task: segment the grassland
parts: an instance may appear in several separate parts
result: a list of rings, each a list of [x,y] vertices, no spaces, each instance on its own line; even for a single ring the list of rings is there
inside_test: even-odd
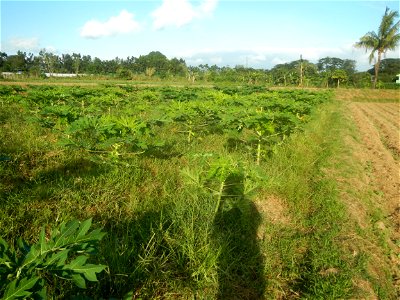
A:
[[[98,277],[100,282],[90,282],[85,290],[78,288],[70,281],[46,275],[48,296],[56,298],[67,298],[78,295],[96,298],[165,299],[336,299],[363,298],[395,299],[399,293],[395,277],[396,237],[392,236],[393,224],[386,220],[387,212],[374,202],[385,197],[366,182],[353,183],[365,174],[367,161],[356,158],[355,149],[361,148],[362,138],[348,109],[348,102],[335,100],[328,91],[270,91],[260,87],[181,88],[121,86],[43,88],[32,86],[21,88],[15,86],[3,89],[0,116],[0,198],[0,236],[14,246],[19,236],[30,242],[37,241],[41,227],[49,231],[64,220],[93,218],[95,227],[103,227],[106,234],[93,261],[109,266]],[[352,204],[357,205],[365,215],[362,219]],[[376,228],[383,221],[384,229]]]

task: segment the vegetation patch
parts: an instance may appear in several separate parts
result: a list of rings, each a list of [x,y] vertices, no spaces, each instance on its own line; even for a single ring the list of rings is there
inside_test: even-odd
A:
[[[74,296],[148,298],[183,298],[252,299],[297,297],[346,298],[357,296],[355,280],[371,282],[374,288],[379,285],[365,276],[365,255],[361,250],[355,255],[348,252],[342,241],[352,226],[340,197],[336,179],[326,170],[337,169],[337,155],[343,147],[342,116],[329,91],[273,90],[255,86],[210,88],[113,86],[101,87],[29,86],[21,89],[16,87],[4,89],[1,99],[3,109],[0,113],[0,195],[2,199],[0,213],[1,236],[10,249],[17,249],[20,236],[29,245],[37,245],[47,240],[41,229],[46,223],[46,233],[70,220],[92,218],[95,228],[102,227],[105,233],[92,257],[98,266],[97,282],[87,281],[84,288],[82,281],[51,279],[39,282],[49,297],[62,298]],[[60,266],[76,260],[78,255],[61,261]],[[2,297],[10,292],[1,289]],[[75,221],[67,224],[89,224]]]

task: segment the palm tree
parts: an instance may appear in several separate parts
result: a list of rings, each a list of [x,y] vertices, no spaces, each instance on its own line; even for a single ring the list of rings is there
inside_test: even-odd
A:
[[[369,59],[370,64],[374,59],[375,63],[374,68],[375,72],[374,83],[373,87],[375,88],[376,86],[381,58],[382,54],[385,54],[387,50],[395,50],[400,40],[400,34],[398,33],[400,25],[400,20],[395,23],[395,19],[400,16],[398,11],[391,11],[387,6],[384,15],[383,15],[381,23],[379,27],[378,34],[374,31],[369,32],[362,37],[361,37],[359,42],[354,45],[357,48],[365,48],[365,51],[372,50]],[[375,61],[375,53],[377,52],[377,58]]]

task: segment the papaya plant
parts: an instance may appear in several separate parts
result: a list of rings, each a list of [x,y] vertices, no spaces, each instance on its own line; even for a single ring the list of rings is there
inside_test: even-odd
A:
[[[89,230],[92,224],[92,220],[88,219],[82,222],[75,220],[61,224],[48,235],[43,227],[37,242],[30,245],[20,238],[17,244],[17,250],[12,247],[4,240],[0,238],[0,288],[0,297],[5,300],[24,298],[45,298],[47,293],[46,286],[49,277],[56,277],[74,282],[80,288],[86,289],[86,281],[97,282],[96,274],[101,272],[107,267],[104,265],[87,263],[89,257],[96,252],[98,242],[102,239],[105,234],[100,228],[90,231]]]
[[[166,110],[164,119],[180,124],[183,128],[178,132],[186,134],[188,143],[192,142],[194,137],[201,133],[207,132],[211,125],[218,121],[217,108],[209,102],[203,102],[197,101],[187,102],[171,101]]]
[[[95,117],[82,117],[70,124],[64,133],[64,137],[60,142],[61,145],[72,148],[83,149],[90,153],[117,154],[117,156],[137,153],[135,151],[144,152],[148,147],[147,137],[152,135],[150,124],[135,117],[122,117],[103,115]],[[117,153],[115,149],[125,150]]]

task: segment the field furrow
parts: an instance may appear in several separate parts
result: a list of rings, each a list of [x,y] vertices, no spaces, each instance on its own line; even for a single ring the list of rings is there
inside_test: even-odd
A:
[[[379,109],[385,112],[390,115],[394,116],[398,121],[400,117],[400,108],[398,104],[399,103],[381,103],[381,106],[380,104]]]
[[[380,135],[380,138],[385,146],[392,152],[394,158],[398,159],[400,155],[399,127],[375,111],[374,107],[372,107],[367,105],[363,105],[357,104],[359,108],[371,121],[378,130]],[[375,104],[376,107],[380,104]]]
[[[380,131],[379,127],[377,128],[371,116],[367,114],[363,108],[363,104],[353,104],[350,107],[356,124],[359,129],[363,143],[365,146],[364,160],[372,165],[373,181],[377,189],[383,193],[384,197],[380,205],[382,210],[392,219],[395,224],[395,228],[400,228],[400,202],[399,204],[400,195],[399,162],[395,160],[390,150],[383,143],[382,131]],[[398,136],[398,132],[391,132],[389,136]]]
[[[398,111],[399,107],[399,105],[395,103],[392,103],[397,106],[393,107],[390,107],[386,106],[382,103],[365,103],[364,107],[370,111],[371,111],[378,115],[382,118],[386,120],[398,128],[400,128],[400,124],[399,119],[400,121],[400,115]]]

